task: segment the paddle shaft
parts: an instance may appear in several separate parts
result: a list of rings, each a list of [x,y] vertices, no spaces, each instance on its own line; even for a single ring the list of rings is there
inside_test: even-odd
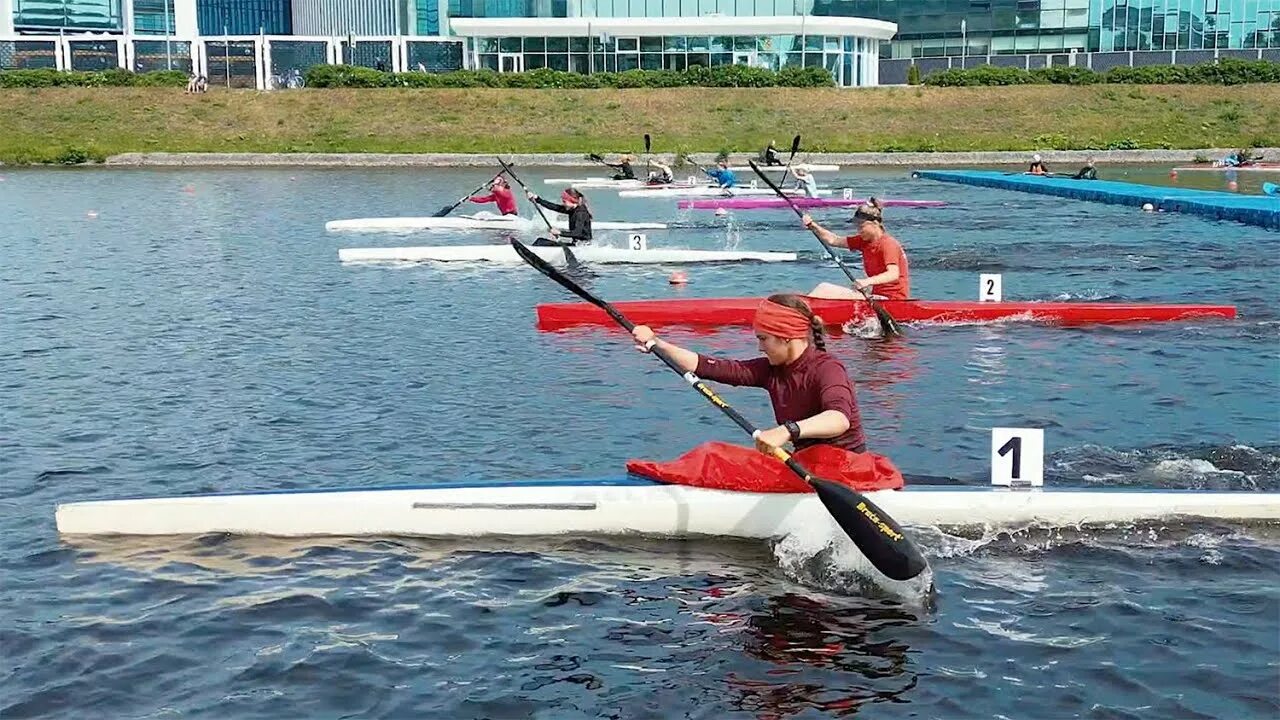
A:
[[[753,159],[749,164],[759,177],[780,197],[784,200],[797,216],[803,218],[805,213],[793,201],[790,196],[786,195],[757,165]],[[835,262],[848,278],[851,283],[857,280],[847,267],[827,244],[817,239],[828,257]]]
[[[787,177],[791,170],[791,166],[798,151],[801,139],[800,135],[797,134],[794,138],[791,146],[790,155],[782,176],[779,182],[781,184],[786,182]]]
[[[510,171],[505,165],[504,170],[496,174],[492,178],[476,187],[474,190],[465,195],[456,202],[436,213],[434,217],[443,217],[449,214],[454,209],[491,183],[505,173]]]
[[[529,189],[515,173],[508,164],[501,160],[501,158],[497,158],[499,162],[507,173],[528,193]],[[543,220],[549,230],[553,228],[552,224],[546,216],[541,207],[536,201],[532,203],[538,213]]]

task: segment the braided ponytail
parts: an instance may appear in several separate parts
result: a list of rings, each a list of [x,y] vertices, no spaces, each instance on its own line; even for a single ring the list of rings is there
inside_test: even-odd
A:
[[[785,293],[768,296],[767,301],[799,311],[809,320],[811,333],[811,341],[816,348],[821,351],[826,351],[826,333],[824,324],[820,316],[814,313],[804,298],[796,294]]]
[[[813,341],[814,346],[820,351],[826,351],[825,328],[822,320],[820,316],[815,314],[810,317],[810,322]]]

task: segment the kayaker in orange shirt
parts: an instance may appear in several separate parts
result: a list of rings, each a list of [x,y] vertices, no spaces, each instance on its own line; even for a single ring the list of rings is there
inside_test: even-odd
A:
[[[842,237],[818,224],[806,213],[802,218],[803,224],[822,242],[832,247],[861,251],[866,277],[856,280],[852,289],[839,285],[823,282],[807,294],[812,297],[835,299],[862,299],[862,290],[868,290],[881,299],[901,300],[910,299],[910,282],[908,261],[901,244],[884,229],[881,206],[873,198],[855,210],[854,219],[858,224],[858,233],[852,236]]]

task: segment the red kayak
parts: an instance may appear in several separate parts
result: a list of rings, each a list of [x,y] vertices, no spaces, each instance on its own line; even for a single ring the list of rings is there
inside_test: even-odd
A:
[[[1211,318],[1232,319],[1236,317],[1236,307],[1228,305],[1177,305],[1095,302],[988,302],[966,301],[886,300],[881,303],[894,318],[903,322],[924,322],[951,324],[1012,320],[1062,325],[1107,324],[1178,321]],[[696,298],[630,301],[611,303],[636,324],[658,326],[718,327],[750,325],[761,297],[740,298]],[[611,326],[615,323],[604,311],[587,303],[538,304],[537,311],[539,329],[552,331],[577,326]],[[874,316],[868,304],[861,301],[808,298],[811,307],[830,326],[841,326],[851,321],[861,321]]]

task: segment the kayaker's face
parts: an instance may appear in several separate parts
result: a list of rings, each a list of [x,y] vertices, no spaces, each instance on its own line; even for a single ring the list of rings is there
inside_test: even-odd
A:
[[[869,242],[873,242],[879,239],[883,233],[883,229],[879,224],[873,221],[862,221],[859,226],[859,236]]]
[[[758,348],[764,354],[771,365],[776,366],[785,365],[793,360],[795,355],[793,345],[796,341],[783,339],[775,336],[760,332],[756,333],[758,341]]]

